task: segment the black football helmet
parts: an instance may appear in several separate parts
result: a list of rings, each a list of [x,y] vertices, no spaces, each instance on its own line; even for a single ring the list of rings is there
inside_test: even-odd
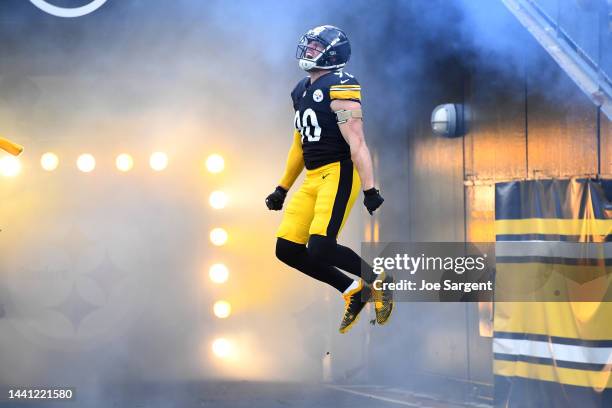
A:
[[[349,41],[345,33],[337,27],[329,25],[323,25],[312,29],[302,36],[297,47],[296,57],[299,61],[299,66],[306,71],[310,71],[320,69],[326,70],[331,69],[338,69],[344,67],[350,58],[351,53],[351,49]]]

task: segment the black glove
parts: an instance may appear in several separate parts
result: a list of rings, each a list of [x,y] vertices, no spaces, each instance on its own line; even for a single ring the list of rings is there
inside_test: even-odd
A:
[[[373,187],[371,189],[364,191],[364,200],[363,202],[371,216],[375,210],[384,202],[384,200],[377,189]]]
[[[277,211],[282,209],[283,204],[287,194],[287,190],[279,186],[277,186],[274,192],[269,195],[266,199],[266,204],[269,209]]]

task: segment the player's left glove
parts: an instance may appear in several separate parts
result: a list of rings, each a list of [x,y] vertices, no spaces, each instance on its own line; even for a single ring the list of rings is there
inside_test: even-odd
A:
[[[373,187],[373,188],[364,191],[364,200],[363,202],[371,216],[375,210],[380,207],[384,201],[383,197],[380,194],[379,190]]]
[[[277,211],[282,209],[283,204],[287,194],[287,190],[280,186],[277,186],[274,192],[269,195],[266,199],[266,204],[269,209]]]

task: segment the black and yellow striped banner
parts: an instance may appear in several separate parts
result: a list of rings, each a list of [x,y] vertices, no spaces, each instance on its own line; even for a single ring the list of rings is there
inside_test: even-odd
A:
[[[495,304],[493,345],[496,406],[572,406],[578,399],[584,407],[603,407],[612,396],[612,304],[607,297],[611,290],[612,260],[612,204],[612,183],[602,180],[574,179],[560,180],[521,181],[497,184],[495,193],[496,273],[496,290],[510,290],[532,294],[529,302],[499,302]]]

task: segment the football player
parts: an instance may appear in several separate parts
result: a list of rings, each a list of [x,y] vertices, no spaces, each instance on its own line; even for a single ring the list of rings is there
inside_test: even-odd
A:
[[[374,184],[371,156],[364,138],[361,104],[361,87],[356,78],[343,70],[350,57],[351,49],[347,35],[337,27],[326,25],[311,29],[300,39],[296,54],[299,66],[309,74],[298,83],[291,93],[295,113],[293,143],[289,151],[284,174],[274,192],[265,199],[269,210],[281,210],[288,191],[305,166],[306,174],[304,182],[286,206],[282,222],[277,232],[276,256],[283,262],[320,281],[327,283],[341,292],[345,300],[345,310],[339,329],[342,334],[352,327],[366,303],[372,298],[375,302],[376,317],[379,324],[387,323],[393,307],[392,291],[375,291],[371,285],[375,279],[392,280],[390,276],[376,276],[369,265],[352,250],[337,243],[337,238],[362,187],[364,193],[364,204],[371,215],[384,201]],[[337,268],[363,278],[354,280]]]

